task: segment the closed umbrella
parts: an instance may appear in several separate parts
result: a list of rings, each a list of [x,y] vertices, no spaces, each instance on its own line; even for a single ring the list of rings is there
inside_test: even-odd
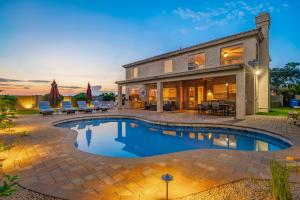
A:
[[[89,107],[92,99],[92,93],[90,84],[88,82],[88,85],[86,95],[86,100],[89,105]]]
[[[91,142],[92,132],[92,131],[88,126],[88,129],[86,131],[86,136],[87,146],[89,147]]]
[[[60,95],[58,89],[58,87],[55,81],[55,79],[51,84],[51,89],[49,97],[50,104],[54,107],[56,107],[59,101]]]

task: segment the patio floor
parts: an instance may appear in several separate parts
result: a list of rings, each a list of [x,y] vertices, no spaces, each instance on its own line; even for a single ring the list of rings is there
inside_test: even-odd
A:
[[[165,186],[160,176],[168,172],[174,176],[174,180],[170,184],[170,197],[174,199],[230,182],[245,178],[268,178],[269,160],[274,157],[281,158],[292,156],[300,157],[300,128],[287,122],[285,117],[253,116],[247,116],[246,120],[240,121],[230,117],[200,116],[187,112],[160,113],[140,110],[122,110],[103,113],[46,116],[32,115],[20,116],[16,122],[16,128],[8,134],[0,134],[0,138],[14,136],[26,131],[30,135],[16,138],[13,148],[8,151],[0,153],[0,158],[4,158],[3,165],[4,173],[20,175],[20,184],[27,188],[46,194],[67,199],[122,199],[128,199],[132,200],[139,199],[145,200],[150,199],[165,199]],[[158,122],[184,124],[188,123],[203,124],[218,124],[261,129],[287,137],[295,144],[290,148],[276,152],[252,152],[225,150],[198,150],[175,153],[153,157],[133,159],[121,158],[114,158],[94,155],[79,151],[73,145],[77,134],[69,129],[54,127],[53,123],[62,120],[79,117],[121,116],[137,117],[143,119]],[[292,180],[300,180],[299,173],[292,173]]]

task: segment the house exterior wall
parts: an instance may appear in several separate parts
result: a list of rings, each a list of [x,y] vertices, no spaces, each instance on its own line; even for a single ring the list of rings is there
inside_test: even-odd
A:
[[[270,18],[269,13],[261,13],[256,19],[256,28],[254,31],[246,32],[222,39],[199,45],[188,48],[182,51],[176,51],[144,60],[129,64],[124,66],[126,70],[126,80],[116,83],[126,86],[126,97],[128,98],[129,91],[133,87],[144,88],[148,91],[152,87],[159,87],[159,91],[162,91],[162,88],[172,85],[177,88],[177,104],[179,109],[186,109],[188,104],[188,85],[204,85],[204,99],[206,99],[207,89],[216,83],[223,83],[233,81],[236,83],[236,107],[237,109],[236,118],[243,119],[246,114],[253,114],[257,112],[265,112],[269,110],[269,63],[270,59],[269,54],[269,40]],[[232,64],[243,68],[227,68],[227,65],[221,65],[221,49],[235,45],[242,45],[244,49],[243,56],[243,61],[241,65],[237,64]],[[205,70],[201,71],[201,69],[193,71],[188,71],[188,56],[205,52]],[[164,72],[164,63],[168,60],[172,60],[172,72],[168,73]],[[132,68],[138,68],[137,80],[131,78],[131,72]],[[141,100],[147,101],[148,95]],[[209,78],[213,81],[204,81]],[[158,111],[162,110],[161,106]],[[160,105],[163,103],[159,102]]]
[[[221,48],[242,44],[244,48],[244,54],[243,63],[247,65],[249,61],[255,60],[257,54],[256,50],[256,46],[258,42],[256,37],[252,37],[241,40],[207,48],[198,50],[193,52],[187,53],[169,58],[163,59],[142,64],[127,68],[126,69],[126,80],[131,79],[131,72],[132,68],[137,67],[138,69],[138,78],[152,77],[165,74],[164,71],[164,61],[172,59],[173,67],[173,73],[188,71],[188,59],[189,55],[200,53],[205,53],[205,68],[213,68],[221,66],[221,59],[220,61],[221,53]]]

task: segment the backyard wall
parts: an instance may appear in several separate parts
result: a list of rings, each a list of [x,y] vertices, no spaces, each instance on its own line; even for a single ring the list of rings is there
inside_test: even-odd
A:
[[[39,95],[32,95],[30,96],[16,96],[17,98],[17,109],[20,110],[24,110],[37,109],[38,107],[38,102],[42,101],[43,100],[43,96]],[[64,96],[63,102],[64,101],[71,101],[71,96]]]

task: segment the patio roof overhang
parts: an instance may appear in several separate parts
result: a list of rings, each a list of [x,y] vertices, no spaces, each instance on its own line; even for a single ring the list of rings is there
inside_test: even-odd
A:
[[[204,77],[208,78],[209,77],[215,77],[222,76],[235,75],[236,71],[239,71],[244,68],[245,64],[240,64],[236,65],[230,65],[218,67],[209,68],[196,70],[181,72],[176,73],[166,74],[155,76],[140,78],[126,80],[118,81],[115,82],[116,84],[126,86],[126,85],[143,84],[148,84],[155,83],[158,81],[164,81],[166,82],[171,81],[190,80]]]

